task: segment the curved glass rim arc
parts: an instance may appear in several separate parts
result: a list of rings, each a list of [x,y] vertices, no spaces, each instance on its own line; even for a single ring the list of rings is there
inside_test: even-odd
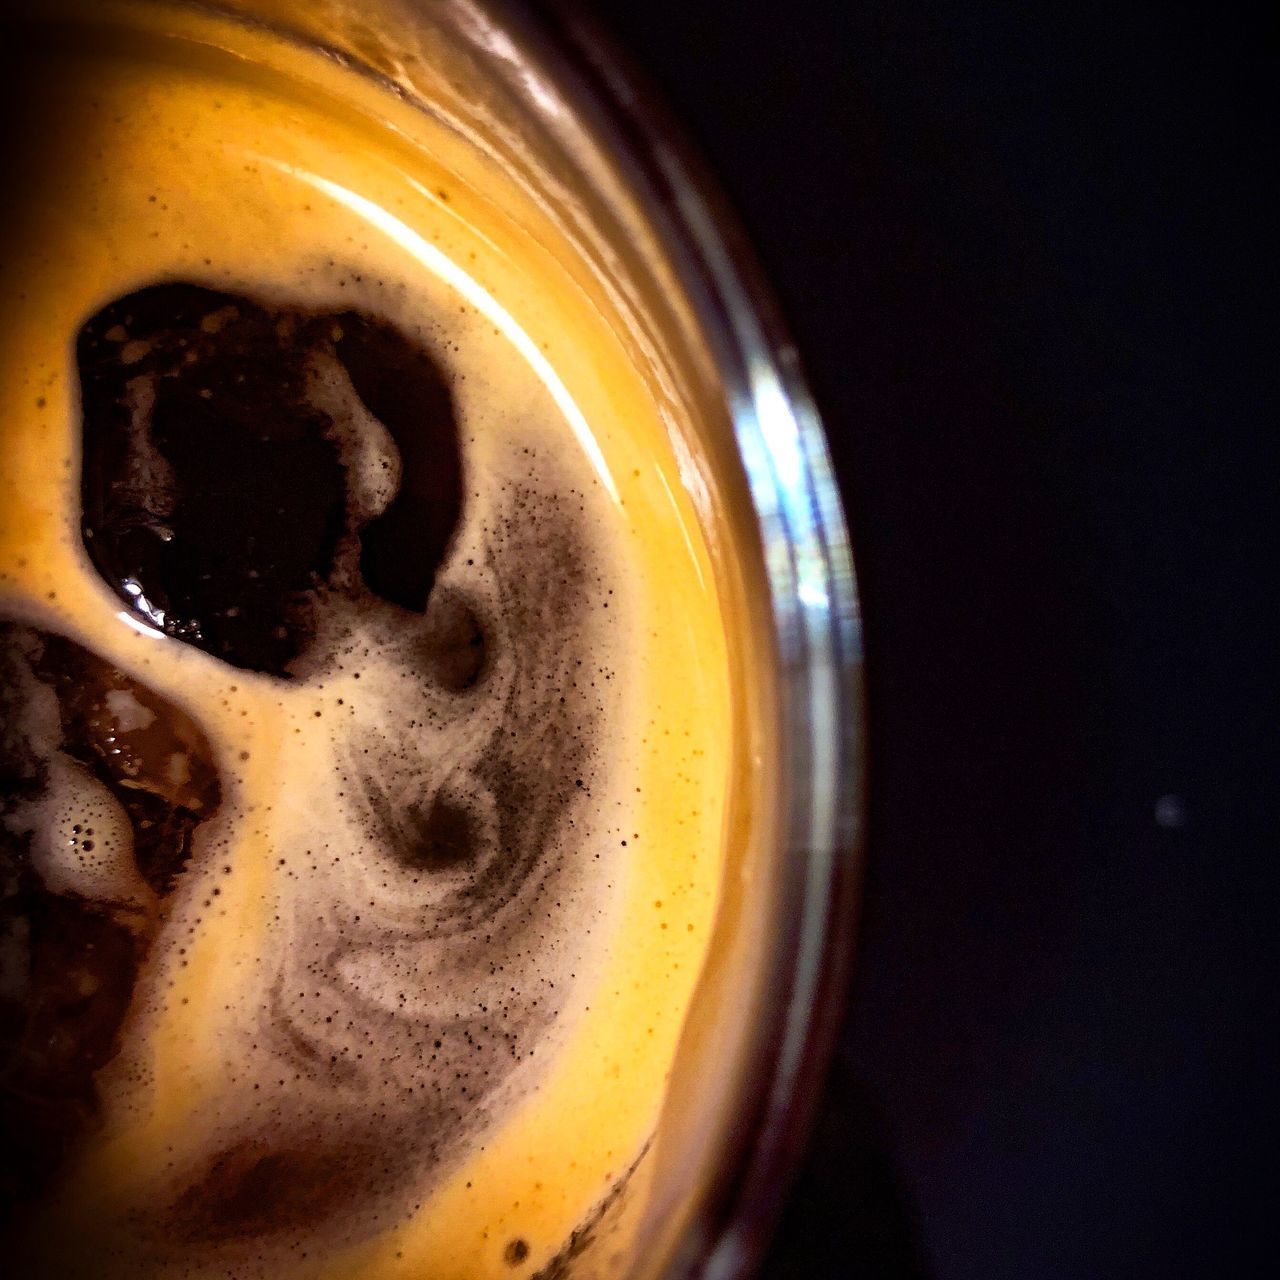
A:
[[[787,768],[782,837],[794,879],[784,887],[785,929],[767,980],[771,1019],[740,1138],[663,1280],[746,1280],[759,1265],[791,1173],[804,1147],[839,1014],[852,928],[864,804],[861,623],[849,539],[823,429],[793,346],[743,233],[692,147],[626,57],[575,0],[453,0],[460,8],[494,12],[548,68],[596,147],[620,173],[683,287],[724,382],[731,423],[760,535],[780,669],[782,726],[779,753]],[[396,91],[388,76],[334,47],[319,47]],[[298,33],[259,20],[256,24],[295,40]],[[185,0],[197,6],[219,10],[218,0]]]
[[[838,1023],[851,944],[862,836],[864,737],[861,619],[850,542],[823,426],[775,304],[744,234],[698,155],[628,58],[577,0],[499,4],[504,17],[513,13],[555,67],[558,85],[572,88],[575,111],[588,107],[592,131],[626,167],[630,188],[676,266],[725,377],[731,420],[759,527],[782,671],[783,755],[792,774],[782,826],[787,849],[802,856],[800,882],[792,887],[788,971],[781,978],[766,1077],[759,1082],[753,1131],[710,1195],[700,1236],[678,1256],[668,1280],[746,1280],[758,1267],[807,1136]]]

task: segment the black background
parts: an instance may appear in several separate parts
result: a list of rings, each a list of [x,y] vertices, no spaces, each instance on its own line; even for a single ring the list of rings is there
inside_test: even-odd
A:
[[[1262,316],[1275,282],[1262,250],[1263,181],[1275,166],[1265,34],[1228,10],[1116,4],[1096,13],[1061,4],[596,0],[598,13],[675,107],[740,211],[779,294],[825,415],[847,506],[864,601],[870,713],[870,850],[855,979],[818,1130],[765,1270],[767,1280],[927,1276],[948,1280],[1253,1274],[1274,1185],[1262,1162],[1273,1058],[1262,1053],[1275,997],[1260,951],[1277,918],[1266,867],[1276,852],[1270,799],[1273,640],[1263,633],[1275,575],[1276,440],[1264,416]]]

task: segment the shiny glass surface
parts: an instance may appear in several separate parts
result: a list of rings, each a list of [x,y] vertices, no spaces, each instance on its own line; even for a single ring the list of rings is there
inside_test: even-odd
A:
[[[754,838],[725,893],[725,959],[705,975],[693,1031],[686,1037],[654,1153],[660,1169],[630,1276],[722,1280],[750,1275],[758,1263],[805,1135],[838,1010],[851,935],[862,805],[861,634],[849,541],[823,432],[799,364],[743,238],[674,125],[582,10],[473,0],[333,0],[304,6],[281,0],[231,0],[214,7],[313,46],[386,86],[396,128],[411,134],[414,113],[425,113],[506,172],[573,246],[689,424],[687,477],[742,631],[732,638],[742,666],[764,673],[745,696],[741,727],[748,761],[742,797]]]

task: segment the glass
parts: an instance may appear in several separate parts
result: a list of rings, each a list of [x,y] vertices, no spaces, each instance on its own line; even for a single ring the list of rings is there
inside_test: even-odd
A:
[[[713,528],[705,531],[719,555],[720,589],[738,599],[746,626],[732,641],[744,665],[765,654],[773,688],[757,688],[743,715],[757,803],[771,797],[770,812],[753,814],[747,876],[728,886],[720,925],[726,945],[703,979],[654,1150],[659,1169],[631,1280],[728,1280],[753,1274],[767,1246],[789,1175],[804,1145],[837,1019],[850,943],[863,796],[862,638],[849,541],[822,427],[791,345],[745,242],[702,167],[603,34],[580,8],[465,0],[367,0],[298,6],[285,0],[234,0],[225,7],[328,50],[394,88],[402,103],[457,132],[531,193],[606,291],[621,323],[634,329],[661,379],[679,389],[705,470],[691,457],[687,483],[701,494],[705,519],[731,531],[732,557]]]
[[[699,442],[712,463],[721,520],[729,521],[738,545],[758,553],[759,580],[726,586],[760,593],[757,643],[772,647],[777,697],[756,749],[762,779],[771,759],[782,769],[773,832],[762,851],[771,869],[767,894],[738,904],[741,931],[763,942],[749,1019],[721,984],[741,983],[730,973],[709,973],[699,998],[711,1015],[701,1043],[685,1044],[686,1078],[673,1087],[658,1158],[687,1171],[684,1184],[702,1188],[694,1203],[681,1203],[678,1186],[664,1200],[660,1168],[646,1239],[637,1242],[634,1276],[723,1280],[753,1274],[768,1243],[790,1172],[803,1148],[836,1022],[850,943],[863,799],[863,719],[860,620],[848,538],[823,432],[796,356],[743,238],[698,160],[582,7],[385,0],[365,7],[362,27],[332,12],[307,14],[305,33],[381,74],[433,111],[445,101],[511,172],[540,192],[596,272],[628,300],[631,321],[665,338],[660,352],[698,410]],[[693,1085],[704,1054],[734,1083],[715,1101]],[[477,82],[487,84],[493,96],[467,101]],[[768,916],[763,935],[750,928],[752,913]],[[430,49],[431,69],[405,52]],[[687,1180],[690,1161],[710,1174]]]
[[[218,9],[315,48],[386,87],[387,121],[410,141],[429,124],[504,173],[575,252],[586,281],[667,407],[671,441],[714,559],[718,588],[740,624],[728,639],[731,661],[742,680],[734,708],[741,763],[731,794],[731,827],[740,845],[725,882],[715,945],[686,1027],[651,1156],[656,1170],[629,1280],[729,1280],[753,1273],[769,1239],[790,1171],[804,1144],[837,1017],[851,933],[863,793],[860,625],[848,539],[822,429],[798,364],[741,235],[675,129],[584,13],[485,0],[226,0]]]

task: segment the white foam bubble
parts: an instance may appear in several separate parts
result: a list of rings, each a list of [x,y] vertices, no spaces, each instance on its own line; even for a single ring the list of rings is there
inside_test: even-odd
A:
[[[31,859],[49,892],[68,894],[105,903],[146,906],[154,899],[134,860],[133,834],[126,812],[109,790],[82,766],[59,754],[50,758],[46,796],[27,819],[32,825]]]

